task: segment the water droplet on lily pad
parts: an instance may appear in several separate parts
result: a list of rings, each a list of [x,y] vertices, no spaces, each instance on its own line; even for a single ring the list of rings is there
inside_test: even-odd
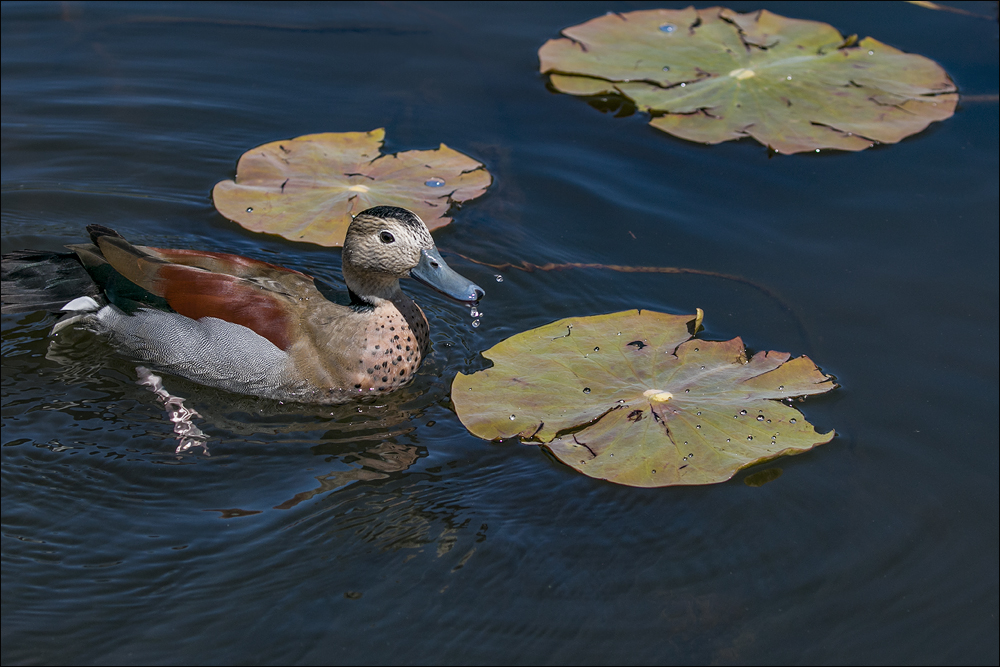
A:
[[[429,179],[425,181],[425,185],[429,187],[441,187],[445,185],[445,180],[440,178],[435,177]]]
[[[666,33],[671,33],[676,30],[676,26],[670,23],[666,23],[659,26],[659,30]]]

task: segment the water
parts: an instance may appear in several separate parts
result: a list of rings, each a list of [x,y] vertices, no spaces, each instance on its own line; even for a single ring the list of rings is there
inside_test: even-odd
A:
[[[387,129],[387,151],[454,147],[485,163],[496,180],[485,197],[465,204],[435,238],[452,267],[488,288],[482,325],[472,329],[465,309],[416,284],[405,285],[431,320],[433,353],[412,385],[377,402],[316,408],[245,399],[165,376],[164,389],[195,412],[209,453],[181,452],[168,408],[100,341],[67,330],[50,346],[51,317],[41,314],[2,319],[3,663],[626,662],[997,662],[998,585],[998,235],[997,103],[977,100],[917,137],[857,154],[773,156],[752,141],[706,148],[649,129],[642,114],[605,114],[578,99],[549,92],[537,72],[537,48],[561,29],[605,13],[654,6],[637,4],[413,5],[3,4],[2,249],[54,248],[83,239],[85,224],[100,222],[146,244],[236,252],[340,282],[339,253],[246,232],[215,214],[208,194],[250,147],[311,132]],[[749,348],[808,354],[844,388],[798,405],[821,432],[837,429],[833,443],[747,471],[724,485],[639,491],[586,478],[529,445],[481,442],[459,424],[448,397],[452,377],[485,367],[480,352],[517,332],[562,318],[640,308],[688,314],[702,306],[707,340],[742,336]],[[938,60],[968,96],[997,93],[997,23],[911,5],[771,4],[772,12],[816,20]],[[693,268],[743,277],[753,285],[704,275],[494,268],[465,261],[454,253],[492,264],[586,263]]]

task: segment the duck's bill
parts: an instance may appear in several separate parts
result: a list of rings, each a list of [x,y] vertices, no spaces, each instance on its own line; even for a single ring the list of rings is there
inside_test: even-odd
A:
[[[421,257],[417,266],[411,269],[410,276],[449,297],[457,301],[471,303],[479,301],[485,294],[484,290],[451,269],[443,259],[436,248],[421,250]]]

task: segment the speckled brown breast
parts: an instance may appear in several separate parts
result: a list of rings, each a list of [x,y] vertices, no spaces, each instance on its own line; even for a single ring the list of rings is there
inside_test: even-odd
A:
[[[376,309],[365,334],[362,357],[358,362],[364,371],[360,380],[354,387],[358,392],[389,392],[408,382],[419,366],[429,346],[429,331],[427,321],[421,309],[413,302],[408,299],[405,303],[389,305]]]

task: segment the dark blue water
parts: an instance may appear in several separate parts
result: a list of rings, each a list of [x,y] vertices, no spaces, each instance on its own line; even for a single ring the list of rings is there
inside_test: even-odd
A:
[[[818,20],[939,61],[965,96],[956,116],[900,143],[863,152],[775,157],[750,140],[706,148],[649,129],[642,114],[618,118],[546,88],[534,54],[559,29],[604,13],[658,6],[637,3],[300,5],[8,4],[2,6],[2,249],[49,248],[83,240],[85,224],[101,222],[146,245],[231,251],[338,280],[340,253],[245,232],[214,212],[209,193],[249,147],[306,133],[387,128],[387,151],[454,147],[484,162],[496,180],[485,197],[465,205],[435,239],[455,268],[487,288],[482,326],[473,329],[468,312],[417,284],[406,285],[432,320],[433,354],[411,386],[379,402],[316,409],[251,400],[167,377],[168,388],[201,413],[211,455],[180,455],[162,404],[135,382],[135,367],[82,332],[50,345],[51,315],[4,316],[2,343],[2,662],[7,663],[428,663],[674,663],[998,662],[998,34],[996,21],[896,4],[765,4],[778,14]],[[809,355],[844,386],[802,406],[809,420],[838,438],[808,454],[777,462],[782,477],[756,489],[736,479],[712,487],[641,490],[590,480],[526,445],[484,442],[465,432],[448,400],[453,375],[484,367],[480,352],[512,334],[561,318],[638,308],[680,313],[706,310],[706,339],[744,338],[749,347]],[[448,252],[487,262],[568,262],[684,267],[741,276],[754,285],[705,276],[578,270],[497,273]],[[995,17],[995,2],[961,6]]]

